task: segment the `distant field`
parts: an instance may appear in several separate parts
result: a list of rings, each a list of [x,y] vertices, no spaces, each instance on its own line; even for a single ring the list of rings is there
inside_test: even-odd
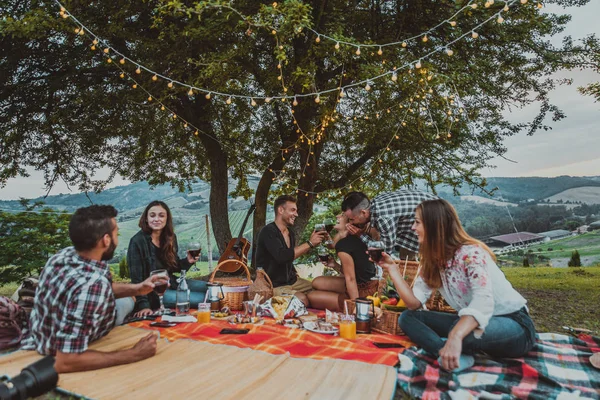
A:
[[[472,201],[477,203],[492,204],[490,205],[501,206],[512,206],[516,208],[517,204],[506,202],[496,200],[488,198],[481,196],[471,195],[467,195],[469,196],[461,196],[459,197],[463,200]]]
[[[583,265],[587,266],[600,264],[600,230],[596,230],[588,233],[553,241],[535,244],[530,246],[528,250],[532,250],[533,254],[548,257],[552,260],[560,260],[560,262],[551,264],[554,266],[566,266],[564,259],[570,259],[573,251],[577,249],[582,259]],[[497,257],[501,260],[509,260],[515,262],[519,265],[522,265],[522,256],[508,254]],[[586,264],[584,258],[588,259]],[[542,249],[541,253],[538,249]]]
[[[566,190],[554,195],[547,198],[551,202],[556,202],[560,200],[564,202],[568,201],[572,202],[579,201],[589,204],[600,204],[600,187],[579,187]]]

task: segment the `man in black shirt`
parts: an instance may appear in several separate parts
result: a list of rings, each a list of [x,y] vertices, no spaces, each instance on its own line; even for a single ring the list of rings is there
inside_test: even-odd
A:
[[[264,269],[273,283],[274,289],[274,295],[294,294],[308,307],[309,301],[305,294],[312,290],[311,282],[299,277],[293,265],[293,260],[306,253],[324,240],[328,232],[313,232],[308,241],[296,246],[296,239],[293,231],[289,229],[293,225],[298,214],[295,198],[288,195],[278,196],[274,203],[275,221],[263,227],[258,237],[256,251],[256,265]]]

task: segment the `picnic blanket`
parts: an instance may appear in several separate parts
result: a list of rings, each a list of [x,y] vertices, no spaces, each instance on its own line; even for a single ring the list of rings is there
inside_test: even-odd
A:
[[[98,399],[205,398],[232,399],[322,399],[359,400],[369,399],[389,400],[393,397],[396,385],[396,370],[388,366],[341,360],[319,360],[292,358],[288,355],[274,355],[259,351],[187,340],[168,341],[160,339],[156,356],[139,362],[94,371],[60,374],[59,387],[70,393]],[[121,325],[90,346],[93,350],[110,351],[129,348],[142,337],[147,335],[147,331]],[[18,351],[0,357],[0,371],[14,377],[24,367],[42,357],[33,351]]]
[[[541,333],[533,350],[524,357],[512,359],[494,360],[481,356],[475,356],[475,367],[459,373],[451,373],[440,369],[436,360],[423,352],[414,348],[407,349],[398,356],[401,363],[398,374],[398,386],[413,397],[428,399],[473,399],[477,398],[500,399],[600,399],[600,370],[595,369],[589,362],[589,358],[593,353],[600,352],[600,338],[580,334],[579,338],[553,333]]]
[[[398,362],[398,353],[402,348],[381,349],[374,346],[371,342],[392,343],[398,343],[407,348],[414,344],[405,336],[399,336],[378,334],[358,335],[356,341],[351,341],[330,335],[319,334],[299,329],[290,328],[275,324],[273,320],[266,320],[264,325],[232,325],[225,321],[211,320],[211,323],[200,324],[194,323],[185,323],[169,328],[155,328],[149,326],[149,321],[133,322],[130,326],[148,329],[159,330],[162,337],[172,341],[179,339],[191,339],[216,344],[225,344],[238,347],[264,351],[273,354],[284,354],[288,353],[293,357],[319,359],[335,359],[361,361],[368,363],[395,366]],[[242,335],[223,335],[219,333],[222,328],[249,328],[251,333]]]

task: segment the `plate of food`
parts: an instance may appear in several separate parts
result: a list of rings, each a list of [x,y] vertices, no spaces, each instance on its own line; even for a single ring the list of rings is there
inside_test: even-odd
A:
[[[333,335],[339,332],[339,329],[333,326],[332,324],[323,322],[315,321],[305,322],[303,325],[304,328],[312,332],[316,333]]]

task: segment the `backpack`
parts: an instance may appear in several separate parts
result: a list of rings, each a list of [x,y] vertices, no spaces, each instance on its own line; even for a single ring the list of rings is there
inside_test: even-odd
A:
[[[26,327],[28,322],[25,310],[8,297],[0,296],[0,351],[14,347],[19,344],[23,336],[25,327]]]

